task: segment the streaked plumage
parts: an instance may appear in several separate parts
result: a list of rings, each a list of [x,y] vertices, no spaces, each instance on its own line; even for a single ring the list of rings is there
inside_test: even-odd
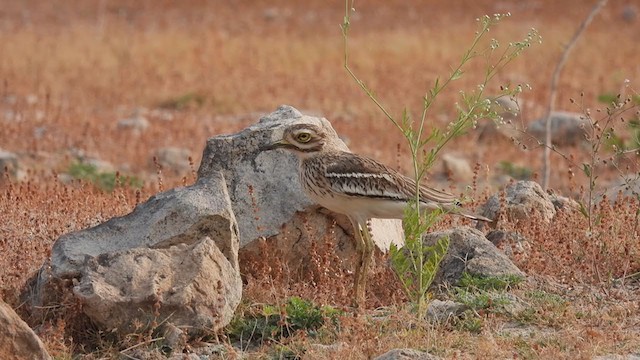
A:
[[[372,218],[389,218],[402,219],[406,205],[410,200],[415,199],[416,185],[414,180],[372,159],[338,149],[321,128],[312,124],[295,124],[284,130],[283,138],[266,148],[284,148],[292,151],[300,157],[299,175],[300,181],[307,194],[319,204],[337,213],[341,213],[349,217],[356,231],[357,248],[361,255],[356,270],[354,289],[357,304],[363,307],[365,298],[364,294],[365,278],[371,260],[374,245],[367,227],[367,221]],[[491,221],[487,218],[466,213],[459,208],[459,203],[454,195],[425,186],[419,186],[421,209],[428,210],[440,209],[476,220]]]

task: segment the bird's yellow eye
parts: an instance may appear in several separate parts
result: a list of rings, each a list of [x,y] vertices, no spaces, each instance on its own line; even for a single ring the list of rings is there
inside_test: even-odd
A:
[[[296,135],[296,140],[301,143],[306,143],[310,141],[312,137],[310,133],[307,132],[303,132]]]

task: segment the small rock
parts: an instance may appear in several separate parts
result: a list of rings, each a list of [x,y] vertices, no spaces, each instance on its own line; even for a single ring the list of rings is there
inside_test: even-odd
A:
[[[606,187],[606,197],[609,201],[613,202],[617,200],[620,195],[623,198],[628,198],[626,197],[637,198],[640,194],[640,174],[627,174],[622,176],[618,179],[607,186]],[[602,196],[598,196],[595,201],[599,202],[602,201]]]
[[[501,198],[500,194],[493,195],[488,200],[481,208],[480,214],[491,219],[498,219],[499,214],[504,214],[509,222],[523,221],[531,221],[532,215],[537,214],[543,222],[550,223],[557,212],[547,193],[543,191],[540,185],[532,181],[519,181],[506,187],[504,199],[505,204],[501,204]]]
[[[507,138],[516,140],[521,143],[528,145],[537,145],[538,142],[544,143],[546,131],[546,122],[544,118],[536,119],[529,124],[526,129],[523,127],[525,122],[522,116],[523,100],[516,101],[508,97],[502,97],[496,100],[495,110],[503,119],[504,124],[497,125],[493,123],[486,122],[480,125],[480,139],[488,139],[492,136],[499,134]],[[584,114],[564,111],[552,111],[550,115],[551,127],[551,140],[553,145],[560,146],[573,146],[585,143],[585,136],[591,133],[589,121]]]
[[[24,118],[22,113],[11,110],[5,110],[3,116],[5,121],[12,122],[19,122],[23,120]]]
[[[182,330],[171,323],[169,323],[164,326],[164,344],[172,349],[172,351],[181,351],[185,347],[187,340],[187,334]]]
[[[26,96],[25,97],[25,101],[27,105],[32,106],[38,103],[38,96],[34,94],[30,94]]]
[[[451,179],[457,182],[470,182],[473,178],[474,174],[472,168],[469,163],[465,158],[452,154],[448,153],[441,156],[443,167],[443,171],[446,176]]]
[[[156,150],[155,155],[158,164],[162,166],[163,171],[175,174],[182,174],[190,170],[191,166],[188,159],[191,157],[191,151],[185,148],[171,147],[164,147]]]
[[[490,141],[497,138],[512,139],[520,139],[523,132],[521,117],[520,115],[522,104],[521,100],[516,101],[509,97],[502,97],[497,99],[493,107],[494,111],[502,118],[501,123],[497,124],[493,121],[485,119],[478,122],[479,141]]]
[[[18,96],[11,94],[7,94],[9,95],[4,95],[2,98],[2,102],[8,105],[15,105],[18,101]]]
[[[374,358],[374,360],[439,360],[442,358],[419,350],[406,348],[404,349],[394,349],[387,352],[379,356]]]
[[[44,111],[40,110],[35,110],[34,112],[34,116],[35,120],[39,122],[45,119],[46,115],[46,114]]]
[[[434,246],[437,240],[445,236],[449,236],[449,249],[441,263],[433,283],[437,285],[456,284],[465,272],[473,275],[486,276],[505,276],[509,275],[525,277],[524,273],[513,264],[505,254],[494,245],[479,231],[470,227],[465,226],[452,229],[425,234],[423,240],[425,246]]]
[[[553,145],[560,146],[574,146],[586,142],[585,136],[591,134],[589,120],[585,118],[585,114],[561,111],[555,111],[550,114],[551,126],[551,140]],[[539,142],[544,143],[546,131],[546,122],[544,118],[533,121],[528,127],[527,132],[536,138]]]
[[[637,6],[629,4],[627,4],[622,10],[621,15],[622,19],[627,22],[629,23],[633,23],[637,20],[639,11]]]
[[[46,126],[38,126],[33,129],[33,135],[35,139],[40,139],[44,138],[47,134],[48,132],[48,127]]]
[[[29,326],[21,319],[9,305],[0,300],[0,359],[51,359],[42,342]]]
[[[122,119],[117,122],[117,128],[125,130],[130,130],[139,133],[143,132],[149,128],[150,124],[147,118],[141,114],[137,113],[132,116],[128,118]]]
[[[577,201],[571,198],[562,196],[554,193],[549,194],[549,198],[557,211],[561,210],[568,211],[579,211],[581,205]]]
[[[174,115],[171,111],[163,109],[154,109],[149,112],[149,116],[150,118],[158,120],[168,122],[172,121],[174,119]]]
[[[223,344],[213,343],[208,343],[200,342],[196,344],[192,344],[192,349],[194,353],[199,355],[202,359],[234,358],[236,357],[232,356],[224,357],[228,354],[229,348]],[[241,355],[236,358],[243,358]]]
[[[10,177],[15,178],[17,175],[19,167],[18,164],[18,157],[16,154],[0,149],[0,182],[3,181],[5,172],[6,171]]]
[[[433,299],[429,304],[427,308],[426,317],[429,320],[436,323],[444,323],[453,318],[456,318],[461,315],[464,311],[468,309],[466,305],[449,300],[444,301],[436,299]]]

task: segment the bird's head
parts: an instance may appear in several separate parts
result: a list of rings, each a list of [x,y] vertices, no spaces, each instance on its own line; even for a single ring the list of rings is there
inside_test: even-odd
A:
[[[281,148],[286,149],[303,156],[312,153],[321,151],[326,143],[326,133],[318,126],[310,124],[296,124],[290,126],[284,130],[282,138],[277,140],[263,148],[263,150],[269,150]]]

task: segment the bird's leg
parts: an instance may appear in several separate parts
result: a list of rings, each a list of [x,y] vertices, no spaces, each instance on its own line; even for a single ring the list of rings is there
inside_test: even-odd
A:
[[[353,306],[360,309],[364,305],[366,278],[362,275],[366,275],[366,271],[363,271],[365,243],[359,222],[350,217],[354,230],[354,238],[356,243],[357,261],[355,266],[354,283],[354,301]]]
[[[358,253],[358,260],[355,268],[354,287],[354,306],[364,311],[366,298],[366,279],[372,259],[373,249],[373,242],[366,222],[355,221],[352,219],[353,226],[355,231],[356,249]]]
[[[373,260],[373,254],[375,246],[369,227],[369,221],[366,221],[364,225],[363,231],[364,235],[365,249],[364,253],[365,255],[365,259],[367,262],[367,271],[371,266],[371,264]]]

